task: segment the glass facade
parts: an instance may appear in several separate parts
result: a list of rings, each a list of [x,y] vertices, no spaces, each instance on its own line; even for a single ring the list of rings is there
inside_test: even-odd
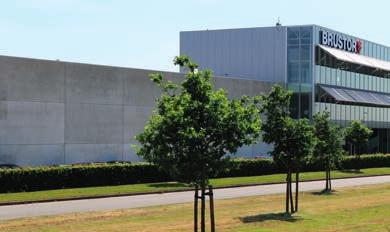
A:
[[[330,111],[332,121],[343,127],[348,126],[352,120],[359,120],[363,122],[374,131],[373,135],[365,149],[359,152],[366,152],[373,153],[377,152],[390,153],[390,107],[384,107],[372,105],[365,105],[341,103],[324,95],[318,96],[324,92],[319,91],[318,84],[334,86],[340,86],[355,89],[385,93],[390,93],[390,72],[341,61],[331,55],[325,52],[317,46],[320,41],[320,31],[335,31],[314,25],[312,26],[293,26],[287,28],[287,86],[293,93],[290,111],[294,118],[311,118],[313,114],[323,111]],[[390,48],[385,46],[360,39],[342,33],[334,32],[349,38],[361,40],[363,45],[360,55],[366,56],[385,61],[390,61]]]
[[[355,89],[385,93],[390,93],[390,72],[383,70],[379,70],[350,63],[340,61],[323,51],[318,46],[320,39],[320,31],[324,30],[329,31],[333,31],[328,29],[317,26],[313,26],[313,40],[314,58],[312,59],[313,69],[313,88],[312,101],[314,102],[313,113],[324,111],[329,111],[333,121],[343,127],[348,125],[353,120],[360,120],[373,130],[373,134],[366,148],[362,152],[374,153],[377,152],[390,153],[390,108],[377,106],[363,105],[355,105],[344,103],[339,103],[322,95],[321,91],[319,91],[318,84],[334,86],[340,86]],[[360,55],[366,56],[385,61],[390,61],[390,48],[382,45],[359,39],[363,45]],[[336,32],[339,34],[353,38],[355,37]]]
[[[292,101],[290,110],[293,117],[296,118],[310,118],[312,109],[312,93],[313,77],[312,79],[313,67],[313,27],[289,27],[287,30],[287,85],[288,89],[293,91]]]

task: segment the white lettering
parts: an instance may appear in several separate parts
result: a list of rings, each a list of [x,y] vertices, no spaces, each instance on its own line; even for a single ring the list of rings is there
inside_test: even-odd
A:
[[[326,31],[322,31],[322,44],[325,45],[328,43],[328,38],[327,35],[328,37],[327,33],[328,34]]]
[[[356,41],[353,41],[352,44],[352,51],[350,52],[356,52],[357,51],[356,46]]]
[[[352,48],[351,43],[352,43],[351,39],[348,39],[347,42],[347,50],[350,51],[351,51]]]
[[[338,47],[339,49],[343,49],[342,37],[340,36],[338,36]]]
[[[357,40],[353,38],[347,38],[346,36],[339,34],[327,31],[320,31],[320,43],[324,45],[344,50],[351,52],[358,52],[357,47]]]

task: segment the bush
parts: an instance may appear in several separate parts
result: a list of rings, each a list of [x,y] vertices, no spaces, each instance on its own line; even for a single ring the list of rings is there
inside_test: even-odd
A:
[[[72,165],[67,166],[24,168],[18,169],[0,169],[0,192],[9,192],[32,191],[67,188],[116,185],[128,184],[162,182],[172,180],[167,174],[160,171],[154,165],[147,163],[115,163],[109,164],[104,164]],[[276,164],[270,159],[232,159],[229,166],[216,177],[226,177],[253,176],[270,174],[283,173],[284,171],[282,167]],[[347,157],[341,161],[340,168],[345,169],[355,169],[379,167],[390,167],[390,154],[377,154],[373,155],[362,155],[359,159],[355,157]],[[309,163],[304,165],[301,171],[319,171],[323,169],[317,163]]]
[[[146,163],[136,163],[134,164],[126,163],[124,164],[94,164],[69,166],[47,167],[41,167],[17,169],[0,169],[0,192],[8,192],[31,191],[54,189],[96,186],[117,185],[168,181],[170,177],[158,170],[156,166]]]
[[[341,167],[344,169],[360,169],[364,168],[385,167],[390,167],[390,154],[375,154],[373,155],[364,155],[360,156],[360,159],[355,156],[350,156],[346,158],[342,161]]]

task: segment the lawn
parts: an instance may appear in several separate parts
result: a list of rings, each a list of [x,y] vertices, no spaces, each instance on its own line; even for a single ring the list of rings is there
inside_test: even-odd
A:
[[[221,200],[216,200],[216,215],[217,231],[228,232],[274,231],[281,232],[298,231],[302,232],[309,231],[319,232],[324,231],[335,231],[388,232],[390,228],[390,184],[375,185],[350,188],[341,188],[330,194],[323,194],[316,192],[305,192],[301,194],[300,212],[292,216],[283,214],[284,194]],[[192,231],[192,203],[181,204],[135,209],[77,214],[71,214],[59,216],[43,217],[0,222],[0,231],[10,231],[14,232],[27,231],[31,232],[42,231],[59,231],[63,232],[72,231],[94,232],[99,231],[143,231],[147,232],[182,231]]]
[[[114,186],[92,187],[80,188],[64,189],[32,192],[10,193],[0,194],[0,203],[13,202],[58,199],[63,199],[76,197],[97,196],[123,194],[131,194],[144,193],[161,192],[190,189],[190,187],[184,184],[173,182],[166,183],[159,183],[139,184]],[[285,174],[275,174],[271,175],[244,177],[222,178],[211,180],[211,184],[215,187],[224,187],[242,185],[249,185],[273,183],[281,182],[285,181]],[[358,171],[332,171],[332,177],[335,178],[352,177],[376,175],[390,174],[390,168],[373,168],[369,169],[362,169]],[[307,172],[301,174],[300,180],[314,180],[323,179],[325,173],[321,172]]]

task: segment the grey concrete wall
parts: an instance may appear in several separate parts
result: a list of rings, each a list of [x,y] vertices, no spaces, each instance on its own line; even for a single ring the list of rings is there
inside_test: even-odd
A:
[[[154,70],[145,70],[75,63],[0,56],[0,164],[14,164],[25,166],[64,164],[104,161],[140,161],[130,144],[137,144],[133,137],[142,131],[145,124],[152,113],[155,103],[155,98],[160,95],[160,91],[150,80],[147,75]],[[273,83],[231,78],[217,77],[214,81],[216,88],[225,88],[229,97],[235,98],[245,94],[251,96],[269,91]],[[237,155],[246,156],[254,156],[265,153],[269,147],[262,144],[254,146],[241,148]],[[167,78],[179,84],[183,77],[181,73],[164,73]]]

